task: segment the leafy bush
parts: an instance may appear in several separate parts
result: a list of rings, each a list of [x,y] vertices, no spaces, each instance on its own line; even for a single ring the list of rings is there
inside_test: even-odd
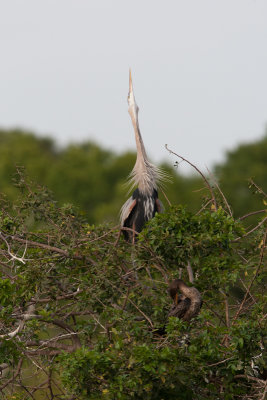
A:
[[[44,395],[49,399],[159,399],[237,399],[264,396],[266,365],[263,350],[265,337],[266,303],[266,215],[256,227],[246,231],[240,221],[236,221],[221,206],[208,208],[209,203],[194,215],[182,206],[174,206],[148,223],[135,246],[125,242],[119,235],[118,228],[88,225],[76,209],[69,205],[59,207],[50,192],[29,182],[22,172],[18,170],[17,183],[21,195],[12,206],[3,200],[0,218],[0,257],[1,275],[0,279],[1,325],[0,367],[2,372],[0,388],[3,399],[41,399]],[[187,281],[187,266],[189,261],[194,272],[195,284],[202,294],[204,302],[201,313],[189,323],[167,315],[172,303],[167,291],[169,281],[181,275]]]

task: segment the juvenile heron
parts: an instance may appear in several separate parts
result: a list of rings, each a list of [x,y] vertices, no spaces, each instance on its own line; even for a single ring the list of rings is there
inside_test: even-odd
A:
[[[144,225],[147,221],[154,217],[156,212],[160,213],[164,210],[162,204],[158,198],[158,186],[161,181],[166,178],[166,174],[157,167],[148,161],[144,145],[139,127],[138,116],[139,109],[135,101],[133,90],[132,79],[130,70],[129,81],[129,86],[128,101],[129,109],[128,109],[132,122],[134,130],[137,150],[137,157],[135,165],[130,175],[130,182],[132,190],[135,186],[136,188],[132,195],[125,203],[121,209],[120,221],[123,228],[131,228],[128,230],[123,230],[123,232],[125,239],[134,243],[137,233],[141,232]]]
[[[198,315],[202,306],[202,298],[200,292],[194,287],[190,287],[185,284],[181,279],[176,279],[171,282],[169,289],[169,295],[174,299],[174,304],[171,309],[168,316],[174,316],[179,318],[185,321],[190,321],[194,317]],[[178,295],[178,291],[182,292]]]

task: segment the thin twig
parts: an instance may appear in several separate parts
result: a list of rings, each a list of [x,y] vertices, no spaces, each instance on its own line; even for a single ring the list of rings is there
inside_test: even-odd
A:
[[[225,204],[229,212],[229,214],[232,218],[232,212],[229,204],[227,200],[219,186],[219,185],[216,180],[214,176],[211,171],[207,168],[208,171],[210,175],[213,179],[213,181],[222,197]]]
[[[23,359],[21,358],[18,363],[17,369],[14,375],[9,379],[2,385],[0,387],[0,391],[1,391],[16,379],[20,372],[22,365]]]
[[[167,196],[161,187],[161,191],[165,198],[169,206],[171,207],[172,205]]]
[[[233,356],[230,357],[216,363],[211,364],[207,365],[207,367],[211,367],[219,365],[224,363],[234,358]]]
[[[245,302],[250,292],[250,290],[258,274],[260,267],[261,267],[264,255],[264,251],[266,242],[267,233],[267,229],[266,229],[263,240],[260,255],[260,259],[254,275],[248,287],[244,297],[240,305],[240,306],[235,315],[233,318],[233,323],[235,322],[243,308]]]
[[[210,185],[208,181],[202,172],[193,164],[188,160],[181,156],[169,149],[167,144],[166,143],[165,147],[169,153],[170,153],[176,156],[186,162],[196,170],[201,176],[205,183],[207,187],[210,192],[213,202],[213,204],[215,208],[216,211],[217,209],[217,204],[214,193],[211,186]]]
[[[248,213],[249,214],[246,214],[243,216],[237,219],[240,221],[244,219],[253,215],[259,214],[260,213],[267,212],[267,209],[263,209],[261,210],[260,210]]]
[[[231,242],[235,242],[239,241],[239,240],[244,238],[248,236],[248,235],[252,233],[260,227],[267,219],[267,217],[265,217],[261,222],[252,229],[242,236],[239,237],[231,241]]]
[[[189,263],[188,261],[187,267],[186,265],[189,281],[189,282],[193,284],[194,282],[194,276],[193,271],[191,265],[190,261]]]

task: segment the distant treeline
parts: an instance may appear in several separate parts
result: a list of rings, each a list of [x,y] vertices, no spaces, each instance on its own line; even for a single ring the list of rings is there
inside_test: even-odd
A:
[[[80,144],[71,144],[60,150],[56,144],[51,138],[41,138],[32,133],[19,130],[0,130],[0,193],[12,200],[18,196],[18,190],[14,186],[12,180],[16,173],[16,166],[25,167],[27,175],[39,184],[47,186],[54,194],[57,201],[61,204],[70,203],[78,207],[90,223],[117,222],[120,208],[127,196],[128,189],[125,185],[128,176],[134,165],[136,156],[134,152],[129,152],[118,154],[105,149],[90,141]],[[216,166],[212,172],[211,181],[215,178],[229,202],[235,216],[242,216],[248,210],[259,210],[267,207],[258,196],[253,196],[253,192],[261,190],[267,192],[267,134],[262,139],[249,144],[243,144],[226,154],[225,162]],[[173,165],[160,165],[170,174],[172,183],[167,183],[164,191],[171,204],[184,204],[192,211],[198,211],[204,203],[207,193],[205,186],[201,177],[192,171],[192,176],[183,176]],[[162,193],[161,198],[166,207],[169,207]]]

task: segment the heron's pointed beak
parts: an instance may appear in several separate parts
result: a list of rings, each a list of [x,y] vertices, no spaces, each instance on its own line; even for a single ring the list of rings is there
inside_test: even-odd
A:
[[[133,88],[131,69],[129,71],[129,89],[128,98],[129,112],[134,118],[137,123],[137,115],[139,110],[135,100],[133,89]]]
[[[132,92],[133,92],[132,78],[131,69],[129,69],[129,93]]]

